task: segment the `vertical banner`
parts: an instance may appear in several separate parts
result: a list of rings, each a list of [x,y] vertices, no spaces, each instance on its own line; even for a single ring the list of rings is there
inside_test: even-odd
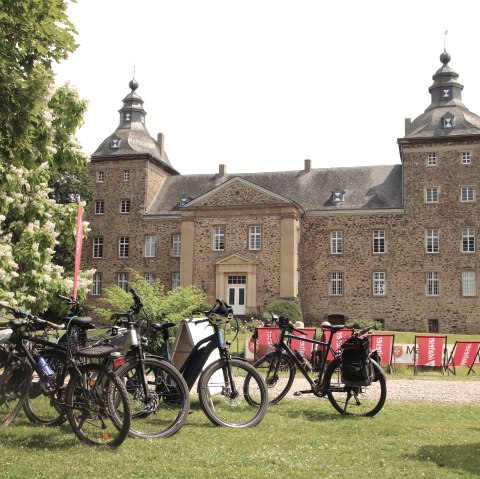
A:
[[[336,351],[340,349],[341,344],[351,337],[353,333],[353,329],[349,328],[345,328],[340,330],[335,333],[331,344],[332,350]],[[325,342],[328,342],[331,333],[328,329],[325,332]],[[326,359],[330,361],[334,359],[333,355],[331,351],[329,351]]]
[[[256,351],[256,357],[259,358],[265,355],[266,353],[274,350],[273,346],[279,339],[281,330],[278,328],[261,327],[257,328]]]
[[[446,336],[415,336],[415,348],[414,363],[415,373],[417,366],[440,367],[444,368],[445,364],[446,346]]]
[[[303,352],[306,358],[311,358],[312,354],[313,345],[314,344],[303,340],[305,338],[314,340],[316,329],[314,328],[298,328],[302,331],[307,335],[302,335],[294,331],[293,330],[291,334],[298,337],[300,339],[290,339],[290,347],[293,351],[297,350]]]
[[[377,350],[381,358],[381,365],[387,365],[392,366],[392,361],[394,346],[394,334],[374,334],[370,336],[370,347],[372,351]]]
[[[75,252],[74,275],[73,299],[76,300],[77,296],[78,284],[78,280],[80,268],[81,256],[82,245],[83,237],[83,230],[82,207],[79,203],[78,208],[76,226]]]

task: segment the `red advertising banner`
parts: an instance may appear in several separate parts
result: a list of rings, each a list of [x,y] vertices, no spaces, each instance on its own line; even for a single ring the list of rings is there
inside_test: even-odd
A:
[[[415,336],[415,343],[416,346],[415,351],[414,362],[415,368],[418,366],[444,367],[445,362],[446,344],[446,336]]]
[[[394,339],[394,334],[374,334],[370,336],[370,346],[371,350],[377,350],[381,358],[381,365],[391,365],[393,355]]]
[[[473,367],[476,359],[479,358],[480,342],[462,341],[456,341],[453,349],[448,361],[448,366],[453,366],[453,370],[455,374],[455,366],[465,366],[469,368],[468,375]]]
[[[314,339],[316,330],[315,328],[297,328],[306,333],[306,335],[302,335],[293,331],[292,335],[299,337],[299,339],[290,339],[290,346],[293,351],[297,350],[303,352],[306,358],[311,358],[313,346],[313,343],[307,342],[302,338]]]
[[[256,352],[257,358],[263,357],[266,353],[274,350],[273,346],[279,339],[281,330],[278,328],[260,327],[256,329],[257,333],[256,346]]]
[[[349,328],[345,328],[336,332],[334,335],[331,346],[334,351],[340,349],[341,344],[346,341],[350,337],[351,337],[353,333],[353,329]],[[325,332],[325,340],[321,339],[323,341],[328,342],[331,332],[327,330]],[[327,357],[328,361],[334,360],[333,355],[330,350]]]
[[[83,236],[82,206],[79,204],[77,214],[76,231],[75,252],[74,275],[73,298],[75,301],[77,297],[78,283],[78,278],[80,269],[81,255]]]

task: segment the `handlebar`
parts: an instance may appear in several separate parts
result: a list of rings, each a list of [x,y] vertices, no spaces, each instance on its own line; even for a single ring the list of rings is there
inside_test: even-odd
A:
[[[64,328],[64,324],[59,325],[57,324],[33,315],[29,313],[24,312],[12,306],[8,303],[0,300],[0,307],[7,309],[12,312],[14,317],[17,319],[22,319],[24,318],[35,323],[44,325],[52,329],[60,329]]]

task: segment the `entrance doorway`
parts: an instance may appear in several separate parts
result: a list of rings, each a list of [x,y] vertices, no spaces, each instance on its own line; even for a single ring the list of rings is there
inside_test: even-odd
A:
[[[246,295],[246,276],[242,275],[228,275],[227,296],[229,305],[233,307],[233,313],[236,315],[245,315]]]

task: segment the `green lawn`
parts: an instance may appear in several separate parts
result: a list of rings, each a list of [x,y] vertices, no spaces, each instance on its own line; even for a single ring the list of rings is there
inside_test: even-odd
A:
[[[80,445],[66,425],[58,429],[31,426],[22,414],[13,425],[0,431],[0,475],[2,479],[46,478],[50,479],[157,478],[206,478],[231,479],[278,477],[293,479],[306,477],[367,479],[374,478],[478,478],[480,473],[480,404],[467,406],[448,406],[423,403],[408,404],[389,402],[375,418],[342,418],[336,414],[326,399],[302,399],[284,402],[270,408],[261,424],[255,428],[241,430],[213,427],[199,409],[196,399],[186,425],[174,436],[166,439],[145,441],[128,439],[117,451]]]

